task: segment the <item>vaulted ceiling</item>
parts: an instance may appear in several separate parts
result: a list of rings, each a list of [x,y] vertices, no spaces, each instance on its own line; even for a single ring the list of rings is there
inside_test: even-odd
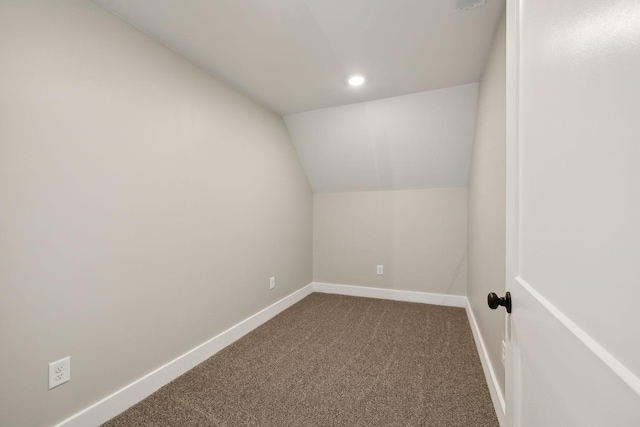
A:
[[[491,47],[492,37],[505,4],[505,0],[94,0],[283,117],[314,192],[360,191],[458,187],[466,186],[474,135],[478,85]],[[361,74],[367,79],[364,85],[352,88],[347,81],[351,74]],[[456,9],[473,4],[481,6],[461,11]]]
[[[102,5],[216,75],[265,106],[282,115],[420,92],[479,81],[489,50],[493,32],[504,4],[504,0],[487,0],[483,6],[460,12],[453,11],[457,7],[479,0],[98,0]],[[365,85],[354,89],[347,84],[348,76],[355,73],[363,74],[367,80]]]
[[[299,157],[314,192],[333,192],[463,187],[467,185],[475,126],[478,84],[472,83],[454,87],[306,112],[286,116],[285,120]]]

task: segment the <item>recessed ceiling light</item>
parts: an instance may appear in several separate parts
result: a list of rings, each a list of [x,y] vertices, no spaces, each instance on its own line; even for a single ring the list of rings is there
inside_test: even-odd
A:
[[[365,78],[361,75],[353,75],[348,79],[348,83],[352,86],[358,86],[362,85],[365,81]]]

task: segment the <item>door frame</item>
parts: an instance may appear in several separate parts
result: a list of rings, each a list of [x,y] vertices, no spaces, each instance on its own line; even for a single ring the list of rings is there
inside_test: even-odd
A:
[[[519,210],[518,206],[519,196],[519,148],[520,86],[520,20],[521,0],[506,0],[506,194],[505,271],[505,290],[510,291],[512,280],[519,276]],[[519,426],[518,417],[518,405],[519,385],[515,373],[519,368],[516,364],[519,359],[517,354],[518,350],[515,342],[511,340],[511,315],[505,312],[505,341],[506,345],[505,360],[505,419],[508,427],[515,427]],[[517,301],[514,301],[514,310],[517,310]]]

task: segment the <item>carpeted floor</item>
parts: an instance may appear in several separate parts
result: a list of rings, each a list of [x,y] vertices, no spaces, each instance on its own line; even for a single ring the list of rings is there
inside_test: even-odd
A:
[[[499,426],[464,309],[412,303],[314,293],[107,423],[103,427],[234,426]]]

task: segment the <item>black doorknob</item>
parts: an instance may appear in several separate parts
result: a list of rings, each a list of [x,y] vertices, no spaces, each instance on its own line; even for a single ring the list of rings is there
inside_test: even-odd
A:
[[[511,301],[511,297],[510,292],[506,292],[505,297],[500,297],[495,293],[492,292],[488,294],[487,301],[488,305],[491,309],[495,309],[499,306],[504,306],[509,314],[511,312],[512,306]]]

